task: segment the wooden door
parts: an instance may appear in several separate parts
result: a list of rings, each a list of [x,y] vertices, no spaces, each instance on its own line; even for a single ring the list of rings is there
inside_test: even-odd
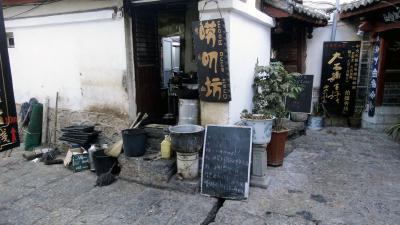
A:
[[[158,38],[158,29],[157,10],[148,6],[140,6],[132,9],[133,41],[135,71],[136,93],[137,112],[145,112],[154,115],[156,115],[160,113],[159,105],[161,97],[160,77],[160,64]]]

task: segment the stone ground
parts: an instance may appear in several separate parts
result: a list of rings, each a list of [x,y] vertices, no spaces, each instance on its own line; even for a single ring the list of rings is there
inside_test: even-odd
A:
[[[226,201],[217,214],[215,225],[233,224],[254,225],[262,224],[275,225],[307,225],[327,225],[352,224],[356,225],[385,224],[395,225],[400,224],[400,145],[393,142],[383,133],[375,133],[365,130],[352,130],[348,128],[327,128],[320,132],[308,131],[306,136],[302,136],[290,142],[288,148],[293,150],[285,159],[283,167],[274,168],[268,167],[267,172],[272,180],[267,190],[251,189],[249,202]]]
[[[206,218],[218,201],[213,198],[203,197],[198,194],[192,195],[165,190],[151,188],[121,180],[107,187],[94,187],[96,176],[88,171],[77,173],[73,173],[60,165],[46,166],[40,163],[28,162],[22,159],[21,151],[13,152],[13,157],[5,159],[0,158],[0,225],[22,225],[39,224],[48,225],[55,224],[59,225],[82,224],[108,225],[131,224],[149,225],[158,224],[201,224]]]
[[[400,224],[400,145],[393,142],[384,134],[361,130],[353,130],[346,128],[327,128],[320,132],[312,131],[288,143],[288,154],[282,167],[267,169],[271,182],[268,190],[251,188],[249,200],[245,202],[225,201],[217,213],[214,225],[237,224],[266,224],[270,225],[309,224],[329,225],[342,224]],[[47,166],[23,160],[20,151],[14,151],[12,158],[1,158],[4,153],[0,153],[0,225],[51,224],[103,224],[107,225],[122,224],[202,224],[216,207],[217,199],[168,190],[156,189],[121,180],[107,187],[94,187],[96,176],[90,172],[73,173],[59,165]]]

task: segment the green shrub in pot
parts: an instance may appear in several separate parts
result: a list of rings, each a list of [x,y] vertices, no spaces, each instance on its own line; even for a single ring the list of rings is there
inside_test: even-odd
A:
[[[282,165],[283,161],[285,144],[288,132],[284,125],[284,119],[288,117],[289,112],[286,108],[286,98],[296,98],[303,88],[297,81],[296,77],[299,73],[290,73],[286,70],[281,62],[273,62],[267,67],[258,68],[259,70],[266,74],[265,79],[257,80],[257,83],[264,87],[264,92],[258,92],[255,96],[256,99],[262,99],[269,104],[267,104],[264,109],[275,117],[275,121],[273,129],[271,141],[268,146],[267,157],[268,164],[276,166]]]
[[[272,129],[272,121],[275,116],[275,129],[282,130],[283,128],[283,119],[287,116],[288,112],[286,111],[285,102],[285,98],[296,98],[302,89],[296,81],[294,73],[288,73],[280,62],[271,62],[269,66],[260,66],[257,61],[255,68],[255,71],[253,89],[254,93],[253,98],[253,109],[251,114],[246,110],[243,111],[241,116],[245,123],[246,124],[253,127],[253,143],[258,144],[264,144],[269,143]],[[257,139],[262,136],[266,139],[262,140]]]

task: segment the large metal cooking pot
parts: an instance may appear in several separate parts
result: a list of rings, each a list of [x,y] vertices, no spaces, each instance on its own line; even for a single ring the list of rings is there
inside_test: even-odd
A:
[[[172,149],[177,152],[184,153],[190,153],[197,152],[202,149],[203,144],[204,140],[204,128],[200,126],[196,125],[177,125],[179,126],[174,126],[169,128],[171,139]]]

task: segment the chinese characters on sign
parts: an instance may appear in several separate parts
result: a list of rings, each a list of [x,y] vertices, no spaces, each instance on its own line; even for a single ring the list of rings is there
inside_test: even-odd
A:
[[[374,43],[373,52],[373,59],[371,69],[371,77],[369,86],[368,97],[368,103],[369,107],[368,108],[368,116],[373,117],[375,113],[375,108],[376,92],[377,88],[378,72],[379,58],[380,46],[380,42],[376,42]]]
[[[192,26],[193,30],[193,39],[199,79],[200,91],[200,99],[204,101],[215,102],[228,102],[231,100],[230,85],[226,39],[226,33],[224,21],[223,19],[216,19],[214,20],[210,20],[197,22],[193,22]]]
[[[385,23],[390,23],[399,22],[400,20],[400,8],[396,7],[395,10],[384,13],[383,14],[382,16]]]
[[[2,10],[0,10],[0,76],[1,74],[0,81],[0,152],[19,146],[20,140],[19,142],[18,128],[17,117],[11,76],[11,72],[9,62],[8,52],[4,22]]]
[[[329,113],[338,115],[351,116],[354,112],[356,97],[358,75],[361,43],[357,41],[352,42],[325,42],[323,52],[323,60],[321,84],[321,101],[325,106]]]

